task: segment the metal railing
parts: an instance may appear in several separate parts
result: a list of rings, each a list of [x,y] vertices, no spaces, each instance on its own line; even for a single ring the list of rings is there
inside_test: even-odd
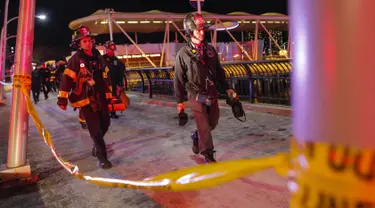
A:
[[[242,62],[222,63],[227,80],[231,87],[239,94],[241,99],[247,99],[252,103],[270,103],[275,104],[290,105],[291,101],[290,82],[290,74],[292,70],[291,60],[274,60],[270,61],[254,61]],[[151,99],[154,94],[159,94],[174,95],[173,84],[174,71],[173,67],[163,67],[161,68],[143,68],[126,70],[125,74],[126,78],[125,85],[127,90],[136,91],[140,91],[144,93],[148,92]],[[218,90],[221,96],[225,98],[226,94],[225,91],[218,86]]]

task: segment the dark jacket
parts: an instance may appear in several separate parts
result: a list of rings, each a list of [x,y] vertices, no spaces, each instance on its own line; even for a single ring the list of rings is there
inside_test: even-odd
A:
[[[49,82],[51,75],[50,69],[46,67],[45,68],[41,68],[39,71],[39,73],[41,76],[43,83],[45,83]]]
[[[209,94],[213,91],[217,92],[215,86],[218,82],[226,91],[229,87],[228,82],[226,81],[224,69],[222,67],[219,60],[218,55],[214,47],[206,43],[205,42],[203,46],[202,55],[196,48],[195,49],[190,41],[188,44],[180,49],[177,54],[176,57],[174,75],[174,85],[175,95],[178,103],[182,102],[186,100],[184,95],[185,91],[204,94]]]
[[[60,64],[57,68],[56,72],[55,76],[56,74],[56,78],[58,82],[61,82],[62,77],[62,73],[63,74],[66,67],[67,66],[61,65]]]
[[[109,74],[111,78],[111,82],[114,84],[123,85],[124,73],[126,69],[124,64],[115,56],[113,56],[111,57],[106,54],[107,55],[103,55],[103,57],[106,62],[106,63],[109,68]]]
[[[90,101],[89,97],[93,95],[99,95],[101,101],[112,98],[110,86],[110,80],[108,76],[109,69],[108,69],[103,58],[100,54],[98,50],[93,49],[93,56],[91,57],[87,55],[83,52],[79,50],[71,57],[68,63],[61,80],[58,100],[57,105],[67,105],[69,99],[72,107],[80,108],[89,105]],[[95,82],[95,83],[91,88],[88,81],[91,77]]]
[[[40,72],[38,70],[34,70],[32,73],[32,89],[35,90],[40,90],[42,81],[42,78]]]

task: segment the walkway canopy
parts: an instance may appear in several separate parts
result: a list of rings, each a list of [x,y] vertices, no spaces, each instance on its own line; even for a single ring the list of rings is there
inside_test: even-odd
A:
[[[166,27],[167,22],[176,24],[177,28],[183,29],[183,20],[187,13],[172,13],[155,10],[151,11],[134,13],[130,12],[113,12],[112,18],[128,32],[150,33],[155,32],[164,32]],[[287,31],[288,29],[288,16],[276,13],[268,13],[260,15],[254,15],[243,12],[235,12],[224,15],[220,14],[209,13],[202,10],[202,13],[208,24],[215,24],[215,20],[218,19],[226,25],[237,26],[232,31],[255,31],[256,20],[258,20],[262,23],[269,29]],[[80,18],[73,21],[69,24],[70,29],[75,30],[82,24],[88,26],[93,33],[100,34],[105,34],[109,33],[108,19],[109,15],[105,10],[99,10],[94,13],[86,17]],[[113,27],[113,33],[121,33],[121,30],[117,27]],[[176,27],[171,27],[169,31],[176,31]]]

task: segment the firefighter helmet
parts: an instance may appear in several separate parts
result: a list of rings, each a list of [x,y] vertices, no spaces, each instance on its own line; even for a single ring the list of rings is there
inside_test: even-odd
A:
[[[95,35],[91,33],[91,32],[87,26],[81,25],[74,33],[72,36],[72,40],[71,47],[76,48],[80,47],[79,46],[79,41],[84,37],[90,37],[95,41],[93,38],[95,37]]]
[[[104,46],[105,46],[106,49],[113,50],[113,51],[117,49],[116,46],[116,45],[113,41],[109,40],[111,41],[107,41]]]
[[[191,12],[193,13],[189,13],[185,18],[183,22],[185,32],[189,35],[195,30],[198,29],[203,29],[208,26],[206,25],[202,15],[201,14],[196,12]]]
[[[78,41],[84,37],[92,37],[92,38],[96,36],[92,34],[88,27],[87,27],[83,25],[82,25],[74,32],[73,36],[73,40],[76,41]]]

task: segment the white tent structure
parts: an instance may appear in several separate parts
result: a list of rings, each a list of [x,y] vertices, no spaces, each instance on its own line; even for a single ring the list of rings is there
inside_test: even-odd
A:
[[[136,67],[148,66],[157,67],[156,62],[160,66],[173,64],[175,54],[182,45],[177,43],[171,43],[170,38],[170,32],[175,32],[176,36],[179,34],[186,39],[182,31],[183,25],[183,20],[188,13],[172,13],[155,10],[144,12],[132,13],[116,12],[112,9],[106,9],[104,10],[99,10],[88,16],[72,21],[68,26],[73,30],[78,28],[82,24],[88,26],[93,33],[98,34],[109,34],[112,41],[113,39],[113,33],[122,33],[132,42],[133,46],[117,46],[119,58],[125,59],[132,59],[147,60],[146,64],[140,64]],[[226,31],[234,41],[232,46],[237,47],[242,55],[247,60],[258,60],[260,54],[258,42],[258,31],[262,30],[267,32],[270,38],[280,51],[283,50],[274,39],[268,30],[276,30],[287,31],[289,18],[288,16],[276,13],[268,13],[260,15],[254,15],[242,12],[235,12],[224,15],[211,13],[202,11],[202,14],[207,23],[211,25],[208,29],[211,34],[211,43],[216,47],[221,44],[216,42],[218,31]],[[250,54],[243,44],[240,44],[229,31],[255,31],[255,40]],[[137,44],[137,33],[152,33],[154,32],[165,32],[163,44]],[[128,34],[130,31],[135,33],[134,39]],[[99,50],[104,50],[104,48],[99,46]],[[283,56],[289,58],[287,54]]]

